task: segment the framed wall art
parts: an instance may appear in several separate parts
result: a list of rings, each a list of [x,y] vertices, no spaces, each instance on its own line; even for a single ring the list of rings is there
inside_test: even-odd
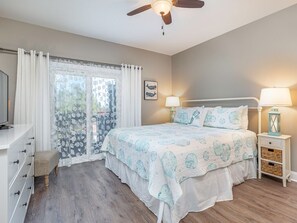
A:
[[[146,80],[144,82],[144,100],[157,100],[158,98],[158,83],[156,81],[152,81]]]

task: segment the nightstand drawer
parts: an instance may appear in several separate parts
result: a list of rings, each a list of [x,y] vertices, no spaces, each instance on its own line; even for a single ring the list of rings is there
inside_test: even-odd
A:
[[[277,164],[272,162],[264,161],[266,160],[261,160],[261,171],[271,174],[278,176],[282,176],[283,175],[282,166],[281,164]]]
[[[282,150],[274,149],[263,147],[261,147],[261,156],[264,160],[265,159],[277,162],[282,163]]]
[[[260,145],[263,146],[271,148],[276,148],[283,149],[283,141],[278,139],[268,138],[262,137],[260,140]]]

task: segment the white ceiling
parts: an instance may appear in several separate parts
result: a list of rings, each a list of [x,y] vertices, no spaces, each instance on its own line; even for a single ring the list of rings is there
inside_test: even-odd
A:
[[[151,10],[142,13],[131,17],[126,16],[126,13],[145,4],[149,4],[151,0],[24,0],[0,0],[0,16],[63,31],[113,42],[144,49],[170,55],[172,55],[249,23],[297,3],[297,0],[205,0],[205,6],[201,9],[192,9],[172,8],[173,23],[165,28],[165,36],[162,36],[161,29],[161,18]]]

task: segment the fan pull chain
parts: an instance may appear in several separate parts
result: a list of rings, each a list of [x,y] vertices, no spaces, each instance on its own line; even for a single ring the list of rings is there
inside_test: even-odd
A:
[[[162,35],[165,36],[165,33],[164,22],[162,18],[162,23],[161,27]]]

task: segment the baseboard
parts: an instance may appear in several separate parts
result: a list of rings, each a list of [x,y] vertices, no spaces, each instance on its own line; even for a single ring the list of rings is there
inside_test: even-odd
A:
[[[59,167],[67,166],[70,167],[71,165],[78,164],[85,162],[95,161],[97,160],[101,160],[105,158],[105,154],[103,153],[98,153],[100,154],[95,154],[90,156],[86,155],[75,157],[68,159],[60,159],[59,162]]]
[[[297,182],[297,172],[291,171],[291,180],[295,182]]]

